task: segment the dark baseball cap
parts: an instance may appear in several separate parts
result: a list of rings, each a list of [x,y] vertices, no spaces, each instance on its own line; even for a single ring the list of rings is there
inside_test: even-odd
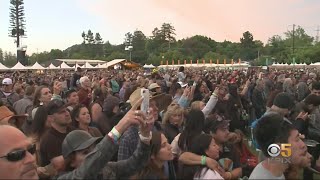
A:
[[[55,113],[59,112],[65,108],[69,106],[69,104],[64,103],[64,101],[58,99],[54,99],[50,101],[47,106],[48,111],[48,115],[53,115]]]
[[[65,137],[65,138],[62,144],[62,154],[65,159],[73,152],[83,150],[89,147],[95,143],[99,142],[103,137],[93,137],[88,133],[86,131],[80,130],[75,130],[71,132]]]
[[[220,129],[229,128],[230,122],[230,120],[226,120],[224,117],[214,114],[215,115],[210,115],[205,121],[205,130],[203,130],[207,133],[214,132],[216,132],[217,129]]]

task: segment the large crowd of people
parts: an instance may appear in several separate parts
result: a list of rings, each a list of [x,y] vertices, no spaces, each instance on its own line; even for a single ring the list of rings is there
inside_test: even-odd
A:
[[[178,70],[166,69],[157,69],[147,73],[142,69],[132,70],[102,70],[86,71],[80,68],[75,71],[49,71],[43,74],[36,74],[25,72],[5,73],[1,74],[0,109],[0,179],[215,179],[313,179],[313,175],[320,169],[319,151],[320,133],[320,84],[318,71],[314,69],[296,69],[288,70],[262,69],[228,70],[193,68],[185,69],[182,65]],[[147,88],[150,92],[149,109],[145,112],[141,106],[145,101],[141,92]]]

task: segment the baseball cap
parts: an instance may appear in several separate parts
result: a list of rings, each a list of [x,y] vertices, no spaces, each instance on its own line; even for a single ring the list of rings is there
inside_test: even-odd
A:
[[[85,149],[89,147],[93,144],[101,140],[103,138],[101,137],[93,137],[88,133],[86,131],[80,130],[75,130],[71,132],[65,137],[65,138],[62,144],[62,154],[64,158],[67,158],[72,152],[79,151]]]
[[[70,104],[65,104],[62,100],[56,99],[54,99],[50,101],[47,106],[48,111],[48,115],[53,115],[53,114],[58,112],[62,110],[64,108],[68,107],[69,105]]]
[[[210,116],[206,119],[205,124],[206,130],[203,130],[207,133],[214,132],[218,129],[223,128],[228,128],[230,124],[230,120],[227,120],[223,117],[216,114]]]
[[[4,80],[3,78],[2,84],[5,85],[12,85],[13,84],[11,79],[9,78],[5,78]]]
[[[283,109],[287,109],[289,110],[293,108],[295,104],[294,105],[294,101],[293,99],[288,93],[282,92],[283,93],[279,93],[275,98],[273,102],[273,106],[274,105],[278,107]]]
[[[160,87],[157,83],[153,83],[147,88],[150,90],[157,88],[161,88]]]

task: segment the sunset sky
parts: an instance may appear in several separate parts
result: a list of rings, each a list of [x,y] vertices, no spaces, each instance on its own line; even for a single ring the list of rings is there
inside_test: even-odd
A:
[[[155,27],[160,27],[163,22],[171,23],[176,28],[177,39],[188,37],[198,34],[208,36],[218,41],[230,40],[238,42],[243,32],[248,31],[253,33],[254,38],[267,42],[268,38],[276,34],[283,35],[284,32],[292,28],[292,24],[300,25],[305,28],[309,35],[315,36],[317,27],[320,23],[320,0],[134,0],[45,0],[24,0],[25,4],[26,23],[26,27],[28,38],[23,39],[22,43],[28,46],[27,54],[34,52],[48,51],[56,48],[64,50],[68,47],[82,42],[81,34],[83,30],[91,29],[94,33],[99,31],[104,41],[108,40],[113,44],[121,44],[124,40],[124,36],[126,32],[132,32],[137,29],[143,31],[145,35],[150,36],[152,31]],[[0,0],[0,47],[4,50],[13,52],[16,50],[13,38],[8,37],[9,15],[9,0]]]

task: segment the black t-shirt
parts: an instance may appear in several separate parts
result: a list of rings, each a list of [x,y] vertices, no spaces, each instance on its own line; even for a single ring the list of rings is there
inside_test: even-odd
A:
[[[236,150],[234,146],[229,144],[224,144],[222,150],[223,151],[219,153],[219,159],[222,159],[227,158],[231,160],[232,160],[233,164],[233,168],[231,169],[235,169],[241,167],[240,160],[240,155]]]
[[[51,127],[44,135],[42,139],[41,138],[40,147],[41,165],[42,167],[47,165],[50,164],[50,160],[61,155],[62,155],[62,145],[63,141],[68,133],[75,129],[71,127],[68,127],[67,129],[67,133],[61,133],[55,129]]]

